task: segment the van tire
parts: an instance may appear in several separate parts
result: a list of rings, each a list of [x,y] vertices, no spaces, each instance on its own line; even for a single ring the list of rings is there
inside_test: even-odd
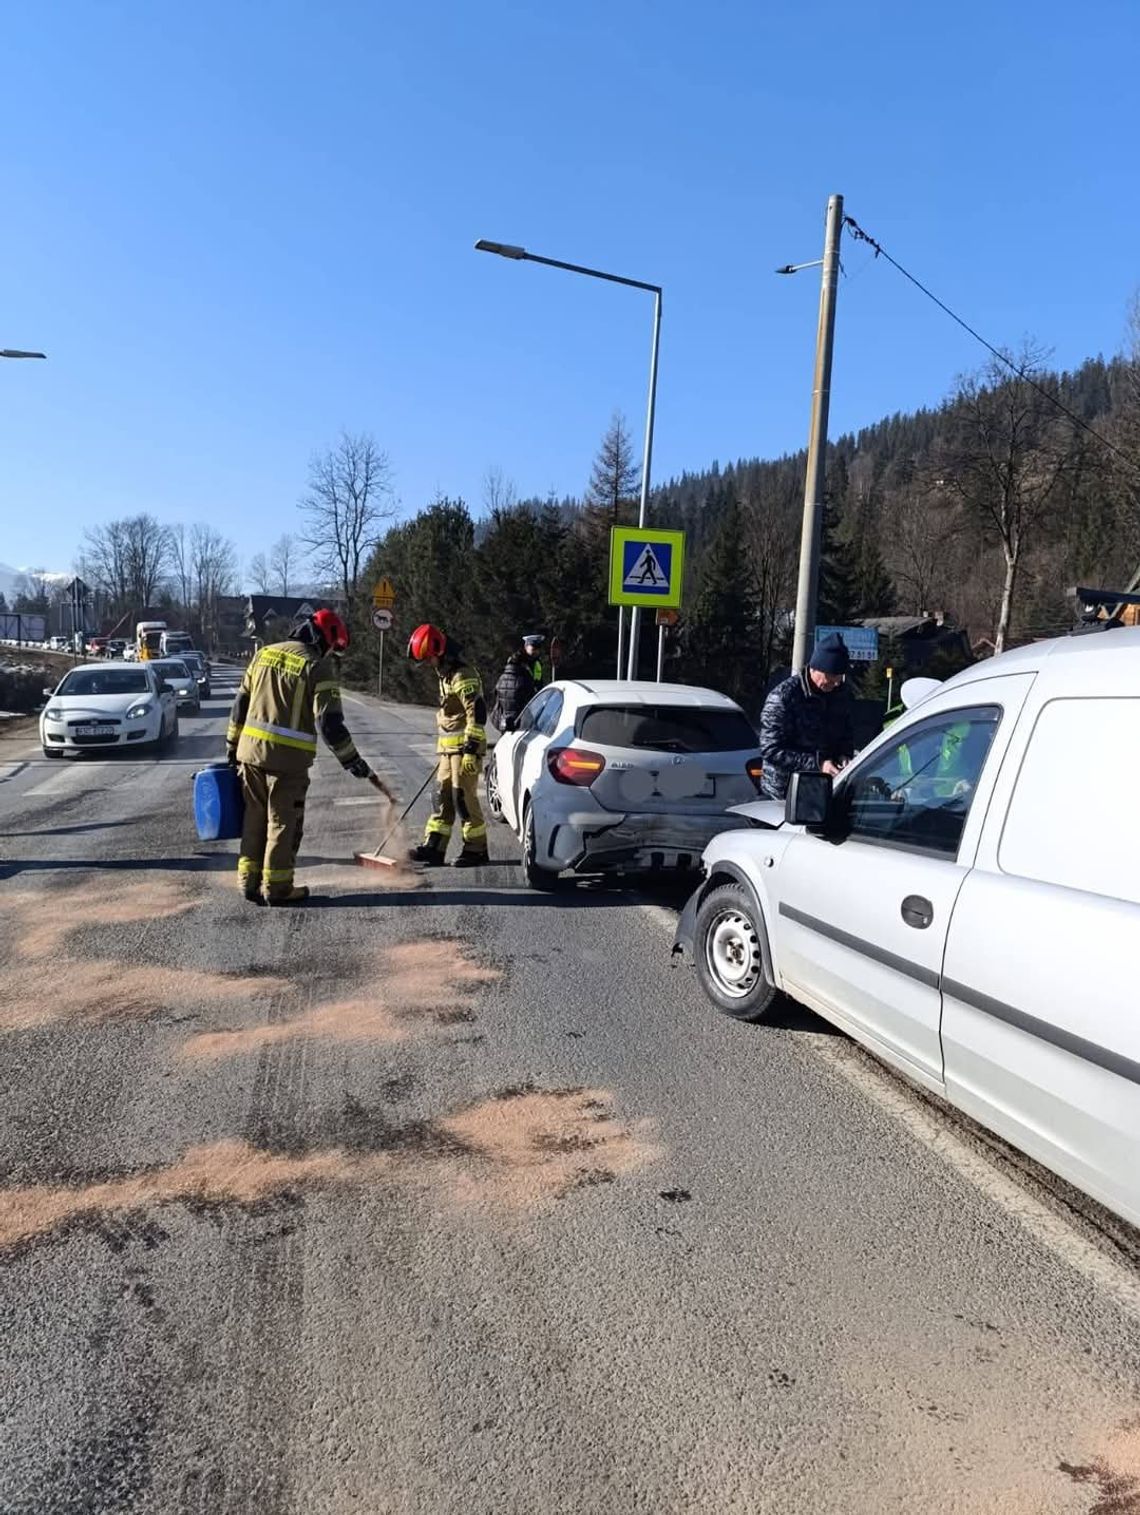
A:
[[[731,1018],[746,1022],[757,1022],[765,1016],[779,992],[771,980],[771,965],[766,960],[766,938],[758,907],[750,891],[738,883],[725,883],[711,890],[698,908],[694,933],[694,955],[698,978],[705,992],[720,1011]]]

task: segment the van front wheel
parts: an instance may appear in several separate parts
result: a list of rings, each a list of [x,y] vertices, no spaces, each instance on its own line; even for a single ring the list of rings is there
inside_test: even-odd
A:
[[[762,924],[756,919],[759,910],[749,892],[739,883],[725,883],[711,891],[698,909],[694,935],[694,953],[698,977],[707,995],[722,1012],[734,1019],[749,1022],[761,1020],[778,993],[765,972]]]

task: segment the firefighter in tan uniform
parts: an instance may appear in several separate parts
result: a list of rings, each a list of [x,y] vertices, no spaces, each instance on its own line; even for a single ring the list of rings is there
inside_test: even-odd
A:
[[[414,861],[442,866],[457,814],[461,820],[463,845],[454,867],[478,866],[488,862],[487,830],[479,798],[478,783],[486,753],[486,705],[479,672],[464,661],[460,647],[433,625],[422,625],[413,632],[408,645],[409,658],[432,665],[438,673],[440,705],[436,716],[438,765],[435,805],[427,823],[423,843],[409,854]]]
[[[251,658],[231,710],[226,737],[227,759],[240,767],[244,814],[238,869],[240,886],[247,901],[287,906],[307,899],[310,890],[294,885],[294,867],[302,837],[305,800],[319,732],[335,756],[353,777],[372,780],[386,789],[357,751],[344,721],[338,679],[331,654],[345,651],[349,641],[347,626],[335,612],[323,608],[296,625],[290,640],[261,647]]]

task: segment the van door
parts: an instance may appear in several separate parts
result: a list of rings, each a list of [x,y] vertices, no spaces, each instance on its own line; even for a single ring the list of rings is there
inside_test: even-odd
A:
[[[806,834],[795,839],[783,856],[778,877],[780,969],[791,993],[818,1007],[928,1083],[941,1083],[943,1071],[940,1032],[943,955],[954,907],[970,866],[995,775],[1033,674],[974,682],[937,699],[943,708],[912,720],[854,765],[837,790],[842,825],[834,840]]]
[[[1043,700],[1000,779],[973,871],[965,883],[951,924],[945,961],[943,1035],[947,1093],[970,1113],[1133,1223],[1140,1224],[1140,1011],[1136,988],[1135,958],[1140,936],[1140,811],[1135,801],[1135,755],[1140,749],[1140,697],[1118,694],[1125,681],[1118,667],[1096,692],[1101,671],[1089,657],[1081,658],[1081,693]],[[1140,683],[1140,670],[1130,658],[1131,688]]]

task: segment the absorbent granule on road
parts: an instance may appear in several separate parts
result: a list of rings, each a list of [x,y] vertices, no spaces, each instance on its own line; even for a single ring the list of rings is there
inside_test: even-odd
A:
[[[191,1147],[174,1164],[82,1185],[43,1184],[0,1190],[0,1252],[85,1218],[176,1203],[251,1206],[295,1187],[406,1182],[464,1208],[536,1209],[585,1189],[614,1182],[656,1160],[660,1154],[645,1123],[626,1124],[615,1119],[607,1091],[586,1089],[548,1090],[504,1091],[443,1119],[413,1122],[414,1140],[408,1138],[408,1128],[378,1131],[377,1148],[363,1151],[334,1146],[294,1154],[273,1151],[234,1139]]]
[[[647,1122],[625,1123],[614,1117],[612,1094],[600,1089],[543,1090],[526,1088],[498,1093],[438,1122],[440,1129],[462,1145],[466,1153],[454,1175],[450,1196],[461,1205],[504,1205],[510,1208],[530,1208],[564,1198],[575,1190],[611,1183],[621,1176],[642,1169],[662,1155]]]
[[[324,1038],[331,1041],[356,1042],[399,1042],[411,1035],[411,1026],[395,1014],[379,999],[357,998],[337,1001],[314,1008],[287,1021],[256,1025],[242,1029],[198,1034],[188,1039],[179,1053],[184,1060],[210,1062],[256,1052],[267,1046],[302,1038]]]
[[[52,956],[62,947],[68,934],[85,926],[104,927],[173,918],[192,909],[201,897],[185,882],[159,879],[125,883],[120,875],[98,873],[79,881],[71,879],[65,887],[34,891],[28,890],[4,897],[7,925],[5,936],[10,939],[15,956],[27,959]]]
[[[131,965],[115,960],[67,961],[47,984],[40,963],[16,969],[0,979],[0,1031],[25,1030],[64,1022],[97,1024],[156,1015],[167,1010],[191,1009],[205,1004],[255,1002],[285,994],[292,988],[288,980],[264,975],[224,974],[185,968]]]
[[[0,1191],[0,1248],[8,1248],[50,1232],[78,1218],[178,1202],[250,1206],[299,1184],[333,1183],[378,1176],[393,1161],[385,1154],[372,1154],[363,1162],[337,1149],[296,1156],[273,1153],[241,1141],[229,1140],[193,1147],[172,1165],[83,1186],[42,1185]]]
[[[270,1045],[301,1038],[344,1042],[398,1042],[415,1035],[418,1024],[452,1025],[458,1015],[471,1020],[475,988],[498,981],[501,972],[470,958],[463,943],[450,939],[407,942],[381,951],[369,973],[375,990],[314,1007],[285,1020],[228,1031],[191,1036],[180,1051],[183,1059],[210,1061],[246,1054]]]

